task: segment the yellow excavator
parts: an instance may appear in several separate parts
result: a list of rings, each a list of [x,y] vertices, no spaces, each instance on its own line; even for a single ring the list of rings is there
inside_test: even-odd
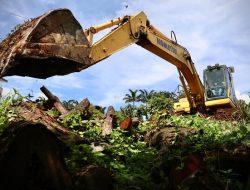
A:
[[[66,9],[57,9],[46,13],[43,15],[28,21],[21,25],[11,34],[4,40],[0,44],[0,77],[16,75],[23,76],[28,76],[38,78],[45,78],[56,75],[63,75],[80,71],[89,67],[110,56],[116,52],[132,44],[136,44],[144,48],[176,66],[186,97],[179,100],[174,106],[176,112],[185,112],[189,113],[193,111],[206,110],[215,110],[219,108],[232,108],[236,107],[236,100],[232,75],[235,68],[217,64],[213,66],[208,66],[204,71],[204,83],[202,84],[190,55],[186,48],[177,43],[176,38],[170,39],[152,25],[145,14],[141,12],[133,16],[128,16],[120,17],[99,25],[83,30],[80,24],[74,17],[70,10]],[[112,30],[95,43],[93,43],[93,36],[100,31],[112,27]],[[175,37],[174,32],[170,34]]]

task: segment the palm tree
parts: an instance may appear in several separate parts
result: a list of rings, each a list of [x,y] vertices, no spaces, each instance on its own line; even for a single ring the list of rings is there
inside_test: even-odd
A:
[[[136,103],[139,99],[139,96],[137,94],[138,90],[134,90],[134,91],[130,89],[129,88],[130,94],[126,94],[124,98],[122,99],[125,100],[125,103],[132,102],[133,106],[134,108],[135,106],[135,101]]]
[[[63,101],[63,105],[64,105],[66,109],[71,110],[75,108],[75,106],[79,104],[77,100],[69,100],[67,101]]]
[[[129,117],[134,117],[134,107],[130,104],[126,105],[125,107],[121,107],[120,109],[124,116]]]
[[[147,103],[148,101],[152,96],[155,92],[156,91],[152,90],[149,92],[145,89],[143,90],[138,90],[140,91],[139,100],[144,103]]]
[[[152,97],[154,93],[155,95],[155,91],[153,90],[149,91],[149,92],[145,89],[141,90],[138,91],[140,91],[139,100],[143,103],[145,103],[145,106],[143,106],[139,107],[138,111],[148,119],[148,102]]]
[[[173,92],[164,91],[161,91],[157,93],[160,94],[166,97],[167,98],[175,100],[176,98],[176,94]]]

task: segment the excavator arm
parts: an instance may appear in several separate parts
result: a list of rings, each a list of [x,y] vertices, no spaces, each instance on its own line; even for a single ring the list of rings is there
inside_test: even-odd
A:
[[[200,108],[205,106],[204,97],[204,89],[193,63],[190,55],[186,48],[183,47],[167,37],[154,27],[150,23],[143,11],[133,16],[128,16],[110,21],[99,26],[94,26],[89,29],[85,30],[85,33],[90,42],[92,42],[93,33],[94,34],[102,29],[106,29],[106,27],[110,27],[115,24],[118,26],[94,44],[91,44],[90,59],[90,63],[94,64],[108,57],[118,51],[132,44],[136,44],[144,48],[171,63],[177,67],[184,90],[187,96],[188,101],[191,108]],[[190,90],[191,94],[187,91]]]
[[[204,89],[193,63],[190,55],[186,48],[183,47],[163,34],[153,26],[150,23],[146,15],[142,12],[132,16],[120,17],[100,25],[91,27],[83,31],[80,25],[69,10],[65,9],[59,9],[48,12],[43,15],[25,23],[7,38],[0,43],[0,77],[13,75],[28,76],[39,78],[46,78],[55,75],[62,75],[82,70],[110,56],[116,52],[132,44],[136,44],[144,48],[167,61],[176,66],[179,73],[181,82],[187,97],[190,109],[199,109],[205,107]],[[93,44],[93,35],[96,33],[112,26],[116,26],[109,33]]]

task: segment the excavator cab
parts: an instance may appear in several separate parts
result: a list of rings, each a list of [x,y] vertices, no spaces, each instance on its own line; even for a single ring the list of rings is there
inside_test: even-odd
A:
[[[232,73],[234,72],[234,68],[232,67],[228,67],[224,65],[215,64],[215,66],[209,66],[205,69],[203,74],[204,80],[205,93],[206,103],[205,101],[206,106],[211,108],[220,106],[221,107],[235,107],[236,103],[236,98],[233,83]]]

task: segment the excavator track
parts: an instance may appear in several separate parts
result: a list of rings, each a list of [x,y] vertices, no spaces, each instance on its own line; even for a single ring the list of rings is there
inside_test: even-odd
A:
[[[202,114],[206,117],[208,117],[215,120],[233,121],[240,121],[241,119],[241,117],[240,110],[236,108],[220,108],[214,111],[208,112],[204,114]]]

